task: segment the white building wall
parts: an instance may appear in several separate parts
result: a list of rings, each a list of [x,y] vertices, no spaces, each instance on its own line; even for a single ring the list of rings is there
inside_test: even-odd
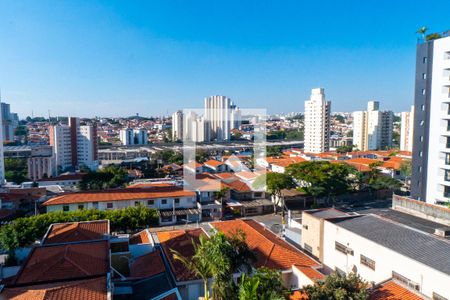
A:
[[[172,139],[175,141],[179,140],[179,141],[183,140],[183,112],[181,111],[176,111],[176,112],[172,114]]]
[[[332,269],[338,268],[347,273],[357,271],[362,278],[369,282],[379,283],[392,277],[392,271],[396,272],[416,283],[420,285],[422,293],[429,297],[435,292],[450,299],[450,289],[448,289],[450,282],[450,276],[400,254],[351,232],[345,229],[341,228],[330,222],[325,221],[324,226],[323,251],[324,257],[323,261],[324,265]],[[375,271],[360,263],[360,256],[361,254],[375,261]],[[353,255],[341,253],[335,249],[335,243],[336,241],[346,246],[354,251]]]
[[[0,186],[4,184],[5,180],[5,174],[4,157],[3,138],[3,133],[1,129],[0,132]],[[0,112],[0,124],[2,124],[2,115]],[[0,101],[0,105],[1,107],[1,103]]]
[[[66,125],[57,125],[53,127],[54,139],[54,144],[53,148],[56,161],[56,165],[59,166],[63,169],[70,167],[72,164],[72,153],[71,142],[70,127]]]
[[[443,202],[450,202],[450,180],[445,179],[446,170],[450,170],[450,165],[446,163],[446,157],[450,152],[450,147],[447,147],[447,141],[450,141],[450,132],[448,128],[450,117],[450,37],[445,37],[434,41],[432,73],[432,80],[430,105],[429,134],[427,174],[426,200],[428,203]]]
[[[367,112],[363,111],[358,111],[353,113],[353,145],[358,149],[363,151],[366,147],[366,138],[365,140],[366,132],[366,126]]]
[[[124,145],[133,145],[134,143],[134,134],[133,130],[129,128],[124,128],[126,129],[121,129],[119,133],[119,138],[123,146]]]
[[[96,135],[94,126],[88,125],[79,126],[77,134],[77,148],[78,164],[83,165],[93,170],[98,169],[98,162],[95,158],[95,150],[96,152],[95,144],[98,141],[95,141]]]

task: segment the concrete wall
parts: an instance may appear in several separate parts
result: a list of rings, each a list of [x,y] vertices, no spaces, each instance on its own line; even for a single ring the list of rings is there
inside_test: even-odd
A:
[[[393,209],[435,222],[448,226],[450,226],[450,209],[441,206],[429,204],[421,201],[415,200],[405,197],[395,195],[393,196],[392,207]]]
[[[302,214],[302,235],[301,246],[305,249],[307,249],[309,245],[312,249],[312,255],[318,258],[321,262],[323,257],[322,258],[323,251],[322,247],[323,239],[323,220],[319,219],[308,213],[304,212]]]

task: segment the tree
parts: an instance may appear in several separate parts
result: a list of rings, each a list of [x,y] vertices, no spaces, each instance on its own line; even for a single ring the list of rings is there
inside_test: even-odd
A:
[[[227,187],[223,187],[225,188],[221,188],[219,191],[215,191],[214,194],[215,198],[219,200],[221,204],[222,208],[222,213],[224,208],[225,203],[224,203],[223,199],[227,196],[229,188]]]
[[[352,179],[350,175],[355,173],[356,171],[352,166],[342,163],[335,164],[325,161],[307,161],[296,164],[292,164],[286,168],[286,172],[294,178],[300,183],[301,189],[316,200],[317,197],[322,197],[326,196],[330,199],[338,195],[344,194],[351,190]]]
[[[212,274],[212,266],[209,261],[207,257],[204,255],[207,250],[207,240],[204,236],[200,236],[198,244],[192,241],[195,255],[190,258],[185,257],[175,250],[171,249],[174,259],[179,261],[190,271],[195,275],[201,278],[203,282],[204,290],[204,299],[209,300],[209,292],[208,281]]]
[[[367,177],[366,184],[369,190],[378,190],[389,189],[394,190],[399,189],[402,185],[400,181],[389,176],[383,175],[379,169],[379,167],[383,165],[383,161],[379,161],[374,163],[369,164],[370,171]]]
[[[26,159],[18,158],[5,158],[4,162],[5,164],[5,179],[8,181],[16,183],[16,184],[20,184],[25,181],[26,181],[30,180],[27,178],[28,174],[28,168]]]
[[[282,148],[279,146],[269,146],[271,147],[267,147],[266,151],[266,155],[270,157],[279,156],[282,154]]]
[[[259,279],[255,277],[250,277],[245,274],[242,275],[241,280],[239,291],[239,300],[259,300],[258,295]]]
[[[0,227],[0,248],[7,251],[12,251],[19,247],[27,247],[43,236],[51,224],[56,223],[101,220],[106,219],[110,220],[111,231],[125,231],[134,230],[151,226],[157,225],[158,221],[157,211],[143,206],[138,206],[117,210],[112,210],[100,211],[95,209],[87,210],[79,210],[71,212],[53,212],[30,217],[20,218],[16,219],[9,224]]]
[[[410,160],[406,160],[402,162],[400,166],[400,172],[403,177],[404,177],[404,181],[405,185],[407,185],[408,179],[411,178],[412,174],[412,161]]]
[[[254,187],[258,189],[265,187],[266,191],[272,195],[274,202],[274,210],[277,214],[277,206],[281,204],[282,210],[284,214],[285,205],[284,200],[282,193],[282,189],[290,189],[296,187],[295,183],[292,177],[285,173],[267,173],[269,174],[262,175],[256,178],[255,182],[253,184]]]
[[[353,146],[341,146],[336,149],[336,152],[340,154],[344,154],[350,152],[352,152],[353,148]]]
[[[308,285],[304,289],[309,299],[326,300],[330,299],[343,300],[351,299],[354,300],[363,300],[368,299],[369,295],[368,289],[368,284],[362,280],[360,276],[354,273],[351,273],[346,276],[338,274],[337,272],[334,272],[328,276],[324,282],[318,282],[314,285]]]
[[[100,190],[112,188],[123,187],[127,181],[127,173],[125,169],[121,168],[112,165],[97,171],[88,171],[88,173],[84,175],[78,186],[79,186],[80,190]]]

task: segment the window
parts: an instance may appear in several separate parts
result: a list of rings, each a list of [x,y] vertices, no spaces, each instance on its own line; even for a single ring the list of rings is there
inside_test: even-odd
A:
[[[425,95],[426,94],[426,90],[424,89],[422,89],[422,95]]]
[[[427,63],[427,57],[423,57],[423,63]]]
[[[446,186],[444,186],[444,197],[449,198],[450,198],[450,187]]]
[[[166,203],[167,205],[167,199],[162,199],[161,202],[161,204],[165,205]]]
[[[304,246],[304,250],[307,252],[312,253],[313,250],[311,246],[305,243]]]
[[[450,170],[444,170],[445,173],[443,174],[445,174],[444,179],[446,181],[450,181]]]
[[[425,105],[421,105],[421,110],[424,111],[425,111]]]
[[[433,291],[432,298],[434,300],[448,300],[448,299],[434,292]]]
[[[180,199],[179,198],[175,198],[174,200],[175,204],[180,204]]]
[[[148,200],[147,203],[147,205],[154,205],[154,200]]]
[[[107,203],[106,206],[107,209],[112,209],[113,207],[113,203]]]
[[[70,209],[68,205],[64,205],[63,207],[63,211],[66,212],[68,212]]]
[[[254,195],[255,198],[258,198],[262,197],[262,192],[255,192]]]
[[[394,271],[392,271],[392,278],[395,279],[409,287],[417,291],[420,291],[420,285],[417,283],[412,281],[406,277]]]
[[[426,73],[422,73],[422,78],[425,79],[427,78],[427,74]]]
[[[140,202],[138,201],[136,201],[134,202],[135,206],[139,206],[140,204]]]
[[[354,255],[354,251],[350,248],[346,246],[345,245],[338,242],[335,242],[335,248],[336,250],[345,254],[349,254],[353,256]]]
[[[360,263],[365,266],[366,266],[371,269],[374,270],[375,270],[375,261],[361,254],[360,257]]]
[[[82,204],[78,205],[78,209],[81,210],[85,209],[84,208],[84,206],[85,205]]]

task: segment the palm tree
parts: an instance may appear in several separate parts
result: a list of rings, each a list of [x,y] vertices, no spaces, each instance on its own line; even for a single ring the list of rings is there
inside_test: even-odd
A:
[[[423,40],[425,41],[425,34],[428,29],[427,27],[423,26],[422,27],[418,29],[416,33],[421,34]]]
[[[172,249],[171,249],[174,259],[179,261],[189,270],[195,275],[201,278],[203,282],[204,288],[204,299],[209,300],[209,292],[208,281],[212,274],[211,264],[206,255],[204,255],[206,248],[206,244],[207,240],[204,236],[200,236],[198,245],[192,239],[192,244],[194,248],[194,252],[195,254],[192,258],[188,258],[182,255],[178,252]]]

